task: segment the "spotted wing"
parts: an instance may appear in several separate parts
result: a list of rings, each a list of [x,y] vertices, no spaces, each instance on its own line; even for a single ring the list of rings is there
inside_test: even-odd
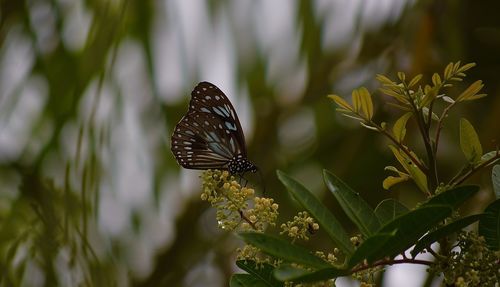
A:
[[[192,93],[189,109],[187,113],[176,126],[172,138],[172,151],[178,162],[181,166],[191,169],[227,169],[229,161],[238,155],[246,156],[246,152],[244,138],[238,118],[232,105],[224,94],[214,85],[207,82],[202,82],[196,86]]]

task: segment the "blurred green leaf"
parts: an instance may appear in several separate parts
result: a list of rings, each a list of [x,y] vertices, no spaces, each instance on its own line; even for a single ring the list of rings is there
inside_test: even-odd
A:
[[[494,191],[497,199],[500,199],[500,165],[495,165],[492,170],[492,182]]]
[[[266,286],[283,286],[283,284],[277,280],[275,278],[273,274],[274,266],[266,263],[260,263],[257,265],[255,261],[251,260],[236,260],[236,265],[243,270],[247,272],[266,284]]]
[[[353,254],[353,247],[347,234],[343,227],[329,210],[310,192],[302,185],[286,174],[281,171],[277,171],[277,176],[296,200],[301,204],[303,208],[307,210],[311,216],[315,218],[320,225],[322,229],[324,229],[332,240],[337,244],[339,249],[347,255]]]
[[[459,231],[462,229],[479,220],[483,217],[483,214],[478,214],[459,219],[451,223],[441,227],[429,233],[422,238],[418,242],[411,252],[412,256],[414,257],[423,250],[430,245],[440,239],[446,236]]]
[[[479,222],[478,233],[485,238],[487,246],[492,250],[496,251],[500,250],[500,199],[498,199],[493,202],[486,208],[484,212],[484,216]]]
[[[359,194],[355,192],[347,185],[332,173],[324,169],[323,173],[326,185],[335,197],[347,215],[356,225],[360,230],[363,235],[367,237],[377,231],[380,227],[379,221],[372,208],[361,198]]]
[[[229,286],[232,287],[267,287],[272,286],[274,285],[269,285],[257,278],[249,274],[233,274],[231,277]]]
[[[280,267],[276,269],[274,273],[276,278],[281,281],[293,281],[294,283],[311,282],[315,282],[348,275],[349,271],[344,269],[340,269],[332,267],[319,270],[315,271],[310,271],[303,269],[294,267],[289,265],[285,265]]]
[[[467,160],[471,163],[475,164],[481,161],[481,157],[483,154],[482,147],[477,134],[473,126],[464,118],[460,118],[460,145],[463,152]]]
[[[375,213],[379,219],[382,225],[387,223],[395,219],[396,217],[406,213],[409,211],[408,208],[398,201],[394,199],[386,199],[381,202],[378,205],[375,210]]]
[[[245,242],[258,248],[262,251],[275,257],[283,259],[286,261],[302,264],[305,266],[317,269],[321,269],[330,267],[332,266],[322,259],[314,255],[306,248],[296,245],[277,237],[266,234],[253,232],[244,232],[239,234]]]

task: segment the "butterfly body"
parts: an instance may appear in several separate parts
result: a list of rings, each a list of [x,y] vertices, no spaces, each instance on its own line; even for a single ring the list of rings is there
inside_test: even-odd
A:
[[[186,169],[216,169],[227,170],[232,174],[242,174],[248,171],[257,172],[257,167],[247,159],[246,146],[243,132],[235,110],[229,100],[219,88],[208,82],[200,82],[192,92],[188,111],[175,127],[172,137],[171,149],[178,163]]]

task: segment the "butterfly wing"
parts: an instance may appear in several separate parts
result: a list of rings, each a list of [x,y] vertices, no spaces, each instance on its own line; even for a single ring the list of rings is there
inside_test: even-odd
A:
[[[229,161],[239,154],[246,158],[246,150],[244,137],[239,120],[233,106],[223,92],[214,85],[207,82],[202,82],[197,85],[193,91],[188,111],[187,113],[176,126],[172,138],[172,151],[178,162],[181,166],[191,169],[227,169]]]

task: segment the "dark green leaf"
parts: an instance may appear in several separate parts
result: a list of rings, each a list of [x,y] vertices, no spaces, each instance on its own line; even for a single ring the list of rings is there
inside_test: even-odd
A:
[[[396,230],[396,234],[387,241],[383,248],[380,248],[378,253],[371,254],[372,258],[380,258],[386,256],[394,256],[404,251],[416,243],[417,240],[428,231],[451,214],[452,210],[449,205],[426,205],[396,218],[382,227],[379,233],[390,233]]]
[[[398,201],[394,199],[386,199],[379,203],[375,210],[375,213],[379,219],[381,223],[381,224],[385,224],[392,220],[398,216],[408,212],[408,208]]]
[[[484,212],[485,216],[479,221],[479,226],[478,231],[480,235],[484,237],[489,248],[496,251],[500,250],[500,199],[498,199],[493,202],[486,208]]]
[[[390,255],[389,253],[384,253],[386,246],[387,242],[395,236],[396,232],[394,231],[391,233],[379,233],[372,236],[368,238],[358,247],[353,255],[349,260],[348,266],[352,267],[366,259],[370,263],[374,261]]]
[[[355,192],[335,175],[324,169],[324,178],[327,186],[332,193],[334,195],[346,214],[356,225],[364,236],[368,237],[380,228],[380,223],[372,208],[361,198],[359,194]]]
[[[436,230],[431,232],[426,235],[421,239],[419,241],[413,249],[411,253],[414,257],[424,249],[429,246],[433,243],[442,238],[450,234],[457,232],[475,222],[479,220],[483,217],[483,214],[478,214],[459,219],[447,225],[441,227]]]
[[[492,179],[493,187],[497,199],[500,199],[500,165],[495,165],[492,170]]]
[[[315,271],[310,271],[299,268],[297,268],[287,265],[275,269],[274,274],[277,279],[281,281],[293,281],[294,283],[309,282],[314,282],[326,280],[342,276],[345,276],[349,274],[349,271],[344,269],[340,269],[332,267],[319,270]]]
[[[458,208],[461,204],[474,195],[479,189],[479,187],[474,185],[467,185],[463,186],[460,186],[443,192],[432,197],[429,201],[424,204],[424,206],[429,205],[442,205],[442,204],[451,206],[454,209]]]
[[[259,279],[249,274],[233,274],[231,277],[229,286],[232,287],[268,287],[270,286],[263,282]]]
[[[330,267],[332,266],[322,259],[310,253],[308,249],[291,243],[280,238],[266,234],[254,232],[244,232],[239,234],[244,240],[246,242],[258,248],[262,251],[273,256],[283,259],[290,262],[302,264],[306,266],[319,269]]]
[[[336,243],[338,247],[344,254],[349,255],[353,253],[354,249],[346,232],[339,222],[329,210],[310,192],[302,185],[286,174],[280,171],[277,171],[277,175],[280,180],[285,186],[296,200],[300,203],[319,224],[320,228],[324,229],[331,239]]]
[[[260,279],[263,282],[267,284],[267,286],[283,286],[283,284],[275,279],[273,275],[274,266],[269,264],[265,263],[256,264],[256,262],[252,260],[239,260],[235,262],[237,266],[255,277]]]

